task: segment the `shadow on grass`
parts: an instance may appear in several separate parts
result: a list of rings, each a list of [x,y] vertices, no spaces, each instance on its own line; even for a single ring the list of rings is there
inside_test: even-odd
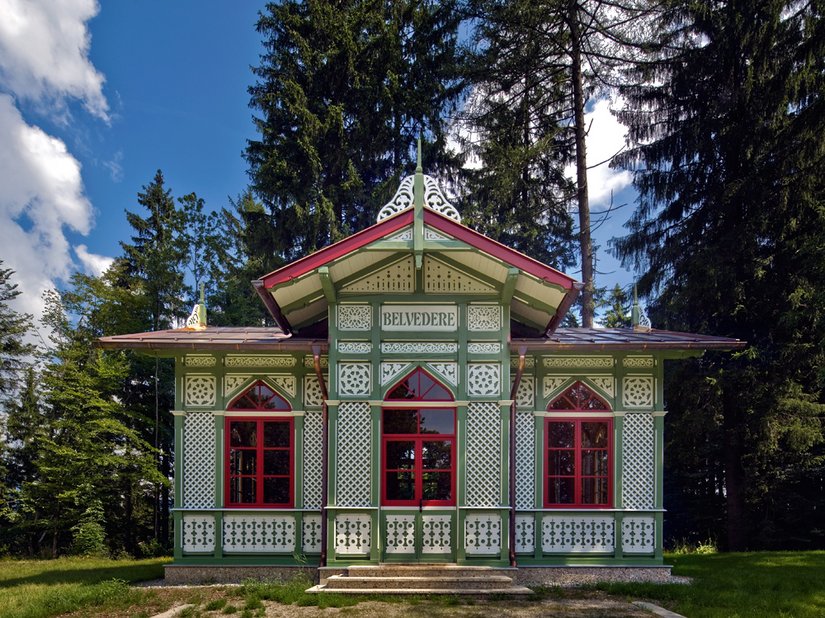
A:
[[[94,584],[109,580],[120,580],[128,582],[135,582],[163,578],[163,566],[166,561],[161,561],[145,564],[137,564],[126,562],[122,564],[112,562],[103,567],[91,562],[88,567],[74,565],[70,568],[60,568],[60,561],[43,561],[45,569],[31,574],[8,578],[0,578],[0,589],[13,587],[26,584],[52,584],[71,583]],[[0,562],[0,569],[7,568],[15,562]]]

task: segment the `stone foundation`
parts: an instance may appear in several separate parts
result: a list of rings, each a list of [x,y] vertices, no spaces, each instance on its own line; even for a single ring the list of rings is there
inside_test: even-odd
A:
[[[513,577],[514,582],[526,586],[573,586],[605,582],[633,582],[672,583],[671,566],[583,566],[579,567],[561,566],[521,566]]]
[[[304,576],[314,583],[318,583],[318,567],[288,566],[203,566],[175,565],[165,565],[164,572],[164,578],[167,585],[229,584],[239,584],[250,580],[265,581],[289,581],[299,576]]]

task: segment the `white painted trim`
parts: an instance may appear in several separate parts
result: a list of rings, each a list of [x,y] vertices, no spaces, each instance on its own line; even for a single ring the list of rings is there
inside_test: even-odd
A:
[[[304,411],[296,411],[292,410],[288,411],[283,411],[274,410],[270,411],[225,411],[222,416],[229,417],[269,417],[273,418],[286,417],[301,417],[305,415]]]

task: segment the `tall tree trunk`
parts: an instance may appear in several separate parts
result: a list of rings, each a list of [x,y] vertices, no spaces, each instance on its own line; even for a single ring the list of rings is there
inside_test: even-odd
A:
[[[581,264],[584,287],[582,291],[582,327],[592,328],[595,309],[594,294],[593,253],[587,180],[585,116],[584,110],[585,106],[581,60],[581,43],[578,16],[578,4],[576,0],[570,0],[568,6],[568,22],[571,38],[571,71],[574,113],[577,186],[577,199],[579,215]]]

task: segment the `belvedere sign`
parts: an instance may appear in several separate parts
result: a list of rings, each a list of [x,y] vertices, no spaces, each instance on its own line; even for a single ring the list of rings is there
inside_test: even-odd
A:
[[[449,305],[382,305],[381,310],[381,329],[385,331],[415,331],[419,330],[443,332],[452,332],[458,330],[458,311],[457,306]]]

